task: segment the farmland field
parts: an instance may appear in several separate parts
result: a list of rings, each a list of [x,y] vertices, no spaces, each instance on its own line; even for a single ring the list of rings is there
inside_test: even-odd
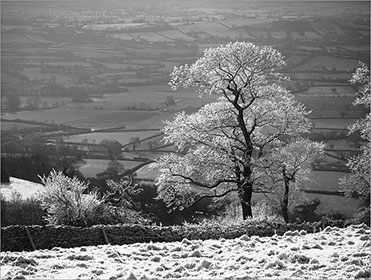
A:
[[[5,72],[1,72],[1,82],[4,83],[19,84],[24,82],[23,80],[10,74]]]
[[[125,29],[130,28],[142,26],[145,24],[141,23],[120,23],[118,24],[89,24],[85,26],[86,29],[93,30],[100,30],[98,31],[110,29],[115,30]]]
[[[346,129],[357,120],[359,119],[357,118],[350,118],[346,119],[342,118],[332,119],[321,118],[319,119],[311,119],[312,122],[315,128],[321,128],[332,129],[330,128],[339,129]],[[310,119],[310,114],[309,117]]]
[[[217,22],[195,22],[197,23],[193,23],[185,25],[178,26],[178,29],[183,32],[186,33],[200,32],[204,32],[213,36],[228,37],[238,37],[240,33],[236,32],[233,30]]]
[[[166,31],[161,31],[157,33],[161,35],[167,37],[174,40],[194,41],[195,39],[177,30],[164,30]]]
[[[341,196],[329,195],[314,194],[310,193],[305,193],[304,196],[307,199],[311,199],[318,198],[321,202],[316,212],[323,213],[328,213],[332,212],[337,211],[345,215],[350,216],[360,207],[363,205],[363,201],[353,198],[346,198]],[[344,172],[324,171],[312,171],[311,178],[311,182],[304,187],[310,190],[333,191],[338,191],[338,183],[340,178],[348,174]]]
[[[136,73],[136,71],[127,71],[121,72],[114,71],[116,72],[107,72],[100,74],[95,74],[94,77],[98,79],[104,79],[109,77],[113,77],[113,76],[121,78],[130,75],[135,75]],[[127,81],[126,78],[125,81]]]
[[[136,39],[143,39],[152,42],[169,42],[173,41],[173,39],[167,38],[163,36],[162,36],[156,32],[131,32],[130,35],[131,35]]]
[[[79,171],[87,178],[92,178],[96,177],[97,174],[102,172],[106,170],[110,161],[111,160],[91,159],[85,159],[83,164],[79,165]],[[123,161],[119,160],[118,162],[122,164],[126,170],[127,169],[133,168],[138,165],[142,163],[141,162],[129,161]]]
[[[160,132],[150,131],[132,131],[130,132],[124,131],[120,132],[106,132],[102,133],[98,132],[95,133],[81,134],[69,136],[64,137],[64,140],[69,142],[73,142],[80,143],[84,140],[86,139],[89,143],[94,143],[98,144],[103,140],[105,139],[110,140],[116,140],[120,142],[120,143],[124,145],[129,143],[132,137],[139,137],[139,139],[143,139],[157,134]]]
[[[132,68],[137,68],[138,66],[134,64],[118,63],[103,63],[101,62],[100,64],[108,68],[108,69],[119,70],[126,70],[131,67]]]
[[[42,103],[45,102],[50,106],[56,104],[66,104],[72,101],[70,97],[49,96],[41,96],[39,98]],[[22,97],[21,98],[22,106],[23,106],[27,105],[27,101],[35,97],[33,96],[24,96]]]
[[[17,44],[36,44],[36,42],[31,40],[24,35],[25,34],[21,34],[6,32],[2,32],[1,36],[2,42],[2,44],[12,44],[10,43]]]
[[[331,195],[323,195],[319,194],[305,193],[304,197],[309,200],[315,199],[319,199],[321,203],[315,211],[322,214],[327,213],[339,213],[347,217],[352,217],[355,212],[361,207],[363,206],[363,202],[361,200],[353,198],[346,198],[341,196]]]
[[[46,66],[65,66],[70,67],[77,66],[90,67],[91,65],[92,64],[87,62],[81,61],[60,61],[56,62],[47,62],[43,65]]]
[[[306,31],[305,33],[304,31],[305,38],[309,40],[316,40],[321,38],[317,33],[310,31]]]
[[[40,43],[44,43],[48,44],[55,43],[53,42],[48,40],[38,35],[34,34],[30,35],[31,34],[25,34],[26,37],[34,42]]]
[[[169,114],[164,112],[142,111],[106,110],[84,109],[71,109],[58,108],[54,109],[31,111],[26,111],[15,113],[9,113],[4,116],[9,120],[16,119],[31,120],[41,122],[49,123],[64,124],[82,128],[100,129],[117,127],[118,126],[125,126],[132,129],[147,129],[162,128],[162,120],[168,118]]]
[[[332,56],[317,55],[304,64],[294,68],[293,71],[305,71],[312,70],[321,71],[325,69],[328,70],[336,69],[337,71],[341,71],[352,72],[358,64],[358,60],[347,58],[332,57]]]
[[[311,72],[307,73],[299,72],[301,73],[296,73],[290,74],[291,77],[296,79],[303,80],[324,80],[322,79],[331,80],[329,81],[338,79],[346,81],[350,80],[351,76],[351,73],[309,73]]]
[[[316,95],[320,96],[320,97],[328,95],[332,95],[337,97],[342,96],[354,96],[354,90],[349,86],[312,86],[305,92],[311,96]]]
[[[134,40],[134,37],[131,35],[127,33],[114,33],[109,35],[111,36],[111,37],[124,40]]]
[[[27,128],[38,128],[43,126],[30,124],[25,123],[15,122],[7,122],[2,121],[1,124],[1,131],[5,131],[10,130],[17,129],[19,130]]]
[[[273,38],[276,39],[286,39],[287,37],[287,33],[282,31],[271,31],[270,33]]]
[[[163,112],[143,111],[135,110],[127,111],[122,110],[120,111],[111,111],[101,114],[64,123],[75,127],[86,128],[101,129],[114,127],[121,126],[126,126],[127,129],[158,129],[162,128],[162,120],[166,119],[170,115]]]
[[[55,73],[47,73],[49,72],[42,73],[40,68],[25,68],[22,70],[22,74],[26,75],[30,80],[36,79],[41,80],[46,79],[44,80],[48,80],[55,78],[57,82],[62,84],[66,86],[67,85],[72,85],[73,83],[73,78],[70,77],[66,75]]]

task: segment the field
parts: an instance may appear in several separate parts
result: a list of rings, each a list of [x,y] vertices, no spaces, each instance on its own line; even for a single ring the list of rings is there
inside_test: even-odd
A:
[[[227,26],[221,23],[217,22],[196,22],[190,24],[178,26],[178,29],[183,32],[186,33],[204,32],[212,36],[218,36],[227,38],[236,39],[240,37],[251,37],[250,35],[243,30],[236,30],[228,28]]]
[[[313,125],[314,128],[333,129],[342,129],[347,130],[347,128],[357,120],[359,119],[357,118],[351,118],[343,119],[345,118],[328,119],[324,118],[320,118],[318,119],[311,119],[311,121]]]
[[[92,178],[96,177],[97,174],[102,172],[106,170],[110,161],[111,160],[89,159],[85,159],[84,162],[86,162],[78,167],[78,168],[81,173],[87,178]],[[128,161],[123,161],[119,160],[118,162],[122,164],[125,169],[128,169],[133,168],[141,163],[142,162]]]
[[[340,80],[346,81],[350,80],[351,76],[351,73],[321,73],[301,72],[299,73],[294,73],[290,74],[291,77],[296,79],[297,80],[309,80],[307,81],[314,80],[321,80],[325,79],[330,81],[339,79]]]
[[[134,37],[133,38],[141,40],[140,39],[146,40],[150,42],[169,42],[173,41],[173,39],[162,36],[159,33],[155,32],[131,32],[130,35]]]
[[[133,137],[139,137],[139,139],[143,139],[157,134],[160,132],[148,131],[132,131],[130,132],[124,131],[120,132],[104,132],[100,133],[98,132],[94,133],[82,134],[64,137],[64,140],[70,142],[80,143],[84,140],[88,140],[88,143],[98,144],[103,140],[105,139],[110,140],[115,140],[119,141],[122,145],[128,144]]]
[[[69,97],[50,96],[42,96],[37,98],[41,101],[42,105],[43,103],[49,105],[47,106],[52,106],[57,104],[62,105],[71,102],[71,98]],[[21,107],[23,107],[27,105],[28,100],[33,99],[36,97],[34,96],[23,96],[19,99],[21,99]]]
[[[86,29],[93,30],[99,30],[99,31],[103,30],[112,29],[117,30],[131,28],[136,27],[143,26],[143,23],[122,23],[118,24],[89,24],[85,26]]]
[[[189,36],[177,30],[166,30],[164,31],[156,32],[162,36],[169,38],[173,40],[188,41],[193,41],[196,39],[194,38]]]
[[[23,80],[8,73],[2,72],[1,73],[1,77],[2,83],[18,85],[19,84],[24,83],[24,81]]]
[[[9,44],[36,44],[37,42],[31,40],[27,37],[25,35],[21,34],[6,32],[2,32],[1,36],[2,38],[2,43]]]
[[[48,40],[38,35],[34,34],[30,35],[31,34],[25,34],[26,37],[32,41],[37,43],[50,44],[55,43],[53,42]]]
[[[349,72],[353,72],[355,68],[358,64],[358,60],[347,58],[332,57],[332,56],[317,55],[304,64],[294,68],[292,71],[294,72],[297,71],[306,71],[310,70],[314,71],[318,71],[320,72],[324,70],[329,70],[329,71],[333,70]]]
[[[1,122],[1,131],[5,131],[17,129],[19,130],[29,128],[38,128],[42,126],[30,124],[17,122],[3,122],[5,121]]]
[[[370,243],[369,239],[370,231],[368,227],[363,226],[351,226],[343,229],[327,227],[324,231],[308,234],[304,231],[286,232],[284,236],[262,237],[244,235],[237,239],[201,240],[192,240],[184,239],[180,242],[154,243],[137,243],[129,245],[105,245],[70,248],[54,248],[50,250],[39,250],[31,252],[1,252],[2,275],[7,279],[15,279],[26,274],[28,279],[70,279],[74,278],[95,279],[146,279],[150,280],[159,279],[289,279],[301,280],[306,279],[349,279],[368,278],[370,265]]]
[[[12,120],[13,119],[17,119],[30,120],[39,122],[61,124],[69,125],[80,128],[102,129],[126,126],[127,129],[160,129],[162,126],[162,120],[166,119],[170,116],[167,112],[128,110],[130,111],[120,110],[108,110],[86,109],[81,108],[69,109],[59,107],[59,108],[54,109],[31,111],[26,111],[15,113],[9,113],[5,114],[5,118]]]
[[[72,77],[66,75],[55,73],[47,73],[49,72],[42,73],[40,68],[25,68],[20,72],[25,75],[31,80],[37,79],[38,80],[50,80],[55,78],[57,83],[63,84],[65,86],[70,86],[74,84],[73,79]]]
[[[322,97],[328,95],[332,95],[336,97],[347,96],[353,97],[354,95],[354,90],[349,86],[312,86],[305,92],[308,94],[312,96],[312,95],[316,95]]]
[[[134,40],[134,37],[131,35],[127,33],[114,33],[109,35],[111,36],[111,37],[124,40],[130,40],[128,41]]]

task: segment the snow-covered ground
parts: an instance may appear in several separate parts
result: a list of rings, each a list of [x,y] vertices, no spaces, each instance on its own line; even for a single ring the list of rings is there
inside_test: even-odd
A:
[[[1,279],[62,279],[164,279],[168,278],[189,279],[339,279],[358,279],[370,277],[370,229],[364,225],[341,229],[328,227],[322,232],[311,234],[301,231],[287,232],[284,236],[262,237],[253,236],[249,237],[245,235],[239,238],[230,240],[196,240],[192,241],[185,239],[181,242],[163,243],[138,243],[130,245],[105,245],[65,249],[59,248],[29,252],[1,252]]]
[[[1,183],[0,186],[0,190],[1,194],[5,197],[5,199],[9,200],[12,198],[12,194],[13,192],[17,192],[22,198],[22,199],[26,199],[34,197],[37,193],[38,191],[42,191],[44,188],[44,186],[40,184],[21,179],[16,178],[14,177],[10,177],[10,183]]]

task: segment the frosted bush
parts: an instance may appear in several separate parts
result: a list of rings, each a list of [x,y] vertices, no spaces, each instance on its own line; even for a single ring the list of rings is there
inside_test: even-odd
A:
[[[141,213],[136,210],[130,196],[130,194],[137,194],[133,187],[121,181],[117,183],[112,181],[108,181],[108,186],[112,189],[112,193],[105,194],[102,198],[99,196],[97,191],[89,191],[89,185],[76,177],[72,178],[65,176],[62,172],[52,171],[48,176],[41,179],[45,187],[43,191],[39,193],[42,208],[46,211],[45,219],[48,223],[56,225],[89,226],[96,224],[138,223],[146,223],[149,221],[142,217]]]
[[[71,178],[66,176],[60,171],[58,172],[54,170],[46,177],[41,178],[45,188],[38,195],[41,202],[41,206],[46,212],[45,219],[49,224],[81,226],[89,226],[97,223],[100,218],[104,215],[107,210],[103,202],[98,196],[97,192],[88,192],[88,184],[79,180],[77,177]]]

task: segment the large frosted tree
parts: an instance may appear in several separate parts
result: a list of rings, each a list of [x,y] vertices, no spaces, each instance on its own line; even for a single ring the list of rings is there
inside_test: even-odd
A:
[[[357,96],[353,104],[366,106],[368,109],[368,113],[365,118],[359,120],[349,127],[349,134],[359,132],[365,143],[360,149],[361,153],[360,154],[349,159],[347,165],[352,173],[340,179],[340,188],[347,196],[351,196],[355,192],[358,194],[369,203],[370,197],[370,184],[371,176],[370,178],[371,160],[370,154],[371,144],[371,117],[370,108],[371,104],[370,81],[370,72],[368,67],[364,63],[360,63],[354,73],[350,82],[359,86],[357,93]]]
[[[251,200],[253,192],[265,191],[264,187],[256,183],[260,180],[261,172],[258,172],[262,159],[283,147],[298,135],[309,131],[310,126],[304,106],[295,101],[293,95],[281,86],[280,82],[287,78],[278,71],[286,64],[280,52],[270,47],[261,47],[245,42],[237,42],[206,50],[201,58],[191,65],[175,67],[171,75],[171,86],[175,90],[179,87],[195,87],[200,95],[209,94],[221,96],[217,102],[206,105],[194,114],[188,115],[183,112],[178,114],[173,120],[167,122],[164,130],[166,141],[174,143],[179,147],[180,153],[163,155],[153,165],[161,170],[157,180],[159,195],[170,207],[187,207],[206,197],[221,197],[233,192],[237,192],[242,208],[243,218],[252,217]]]

